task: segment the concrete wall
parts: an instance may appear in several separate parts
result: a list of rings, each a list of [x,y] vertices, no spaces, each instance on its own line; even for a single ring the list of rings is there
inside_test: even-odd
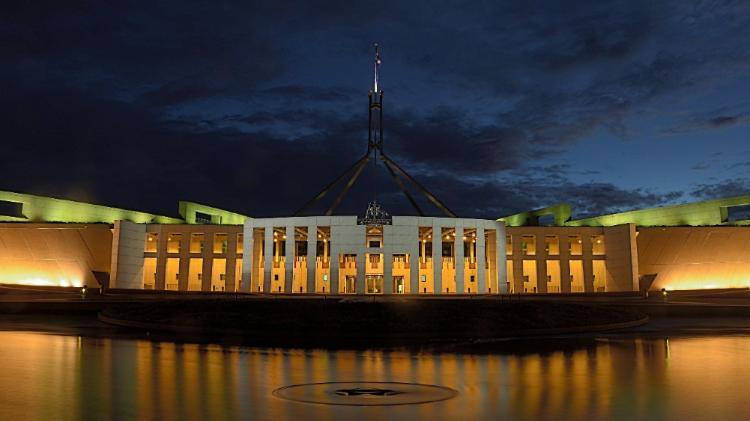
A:
[[[670,227],[668,228],[639,228],[637,237],[638,257],[638,266],[640,275],[657,275],[651,289],[688,289],[750,287],[750,228],[744,227]]]
[[[108,224],[63,224],[3,223],[0,226],[0,283],[13,284],[62,286],[99,286],[92,272],[109,272],[111,255],[112,232]]]
[[[635,236],[635,228],[632,224],[614,227],[508,227],[505,232],[512,237],[511,254],[506,257],[511,263],[513,274],[508,278],[514,280],[510,288],[515,293],[597,292],[595,284],[600,286],[603,282],[595,282],[593,261],[602,261],[606,263],[605,291],[632,291],[637,289],[637,266]],[[605,254],[599,255],[594,253],[592,239],[596,236],[604,236]],[[545,250],[545,237],[556,237],[558,241],[558,250],[556,254]],[[580,254],[571,253],[567,244],[570,238],[581,237]],[[534,255],[529,248],[524,255],[522,248],[523,237],[533,237],[536,246]],[[555,264],[554,274],[547,274],[547,261],[559,261],[559,268]],[[524,282],[524,276],[528,276],[529,282]],[[571,274],[575,278],[571,282]],[[554,276],[551,280],[547,275]]]
[[[126,221],[116,221],[113,229],[112,250],[110,277],[110,288],[142,289],[143,285],[144,251],[145,234],[147,225],[143,224],[138,224]]]
[[[626,224],[624,225],[604,228],[604,232],[606,245],[606,268],[611,278],[607,278],[612,283],[607,285],[608,291],[637,291],[639,270],[638,259],[638,249],[636,241],[636,228],[634,224]]]

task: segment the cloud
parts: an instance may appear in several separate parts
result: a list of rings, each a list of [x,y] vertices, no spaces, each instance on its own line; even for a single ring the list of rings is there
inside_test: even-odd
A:
[[[689,193],[694,197],[702,199],[714,199],[746,195],[750,194],[750,181],[744,178],[734,178],[711,184],[699,184]]]
[[[664,130],[664,134],[675,135],[698,131],[704,131],[727,128],[729,127],[750,125],[750,112],[736,112],[732,114],[728,114],[728,110],[724,108],[719,110],[715,110],[710,113],[703,113],[691,117],[683,121],[676,125]]]

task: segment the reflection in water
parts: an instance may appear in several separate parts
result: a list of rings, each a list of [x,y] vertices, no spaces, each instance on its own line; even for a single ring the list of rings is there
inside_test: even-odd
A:
[[[475,354],[260,349],[52,335],[20,332],[0,332],[0,349],[3,365],[0,375],[0,419],[127,419],[148,418],[166,420],[209,419],[365,419],[403,418],[454,419],[506,418],[511,419],[638,419],[653,418],[682,419],[750,419],[745,383],[750,376],[750,338],[737,336],[662,339],[610,338],[543,353]],[[381,381],[414,382],[447,386],[459,390],[459,397],[438,403],[389,407],[336,407],[298,403],[272,397],[272,390],[286,385],[331,381]]]

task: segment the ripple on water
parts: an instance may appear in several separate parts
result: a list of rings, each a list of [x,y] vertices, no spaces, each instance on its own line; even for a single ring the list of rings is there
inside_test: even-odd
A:
[[[274,390],[273,395],[280,398],[299,402],[332,405],[374,406],[421,404],[441,401],[453,398],[459,394],[456,390],[443,386],[414,383],[388,382],[374,382],[360,381],[358,382],[331,382],[300,384],[286,386]]]

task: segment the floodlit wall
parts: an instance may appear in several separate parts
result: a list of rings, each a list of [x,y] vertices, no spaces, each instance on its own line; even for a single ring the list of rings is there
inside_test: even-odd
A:
[[[566,222],[565,226],[611,226],[631,223],[641,227],[670,226],[713,226],[725,224],[744,225],[750,223],[750,221],[728,221],[728,208],[750,205],[750,196],[739,196],[735,197],[678,205],[636,210]]]
[[[633,291],[637,290],[637,248],[635,242],[635,226],[630,224],[611,227],[507,227],[506,232],[510,237],[507,259],[513,263],[506,266],[512,270],[507,279],[514,284],[508,286],[508,290],[518,293],[563,293],[574,292]],[[549,261],[558,262],[553,265],[555,273],[548,273]],[[597,270],[594,270],[594,262],[601,262],[596,264]],[[501,254],[507,254],[504,247]]]
[[[66,200],[10,192],[0,191],[0,201],[7,202],[20,206],[20,214],[15,216],[0,214],[0,221],[15,222],[55,222],[78,223],[107,223],[112,224],[118,220],[125,220],[138,223],[150,223],[175,224],[184,223],[180,219],[140,212]]]
[[[671,227],[669,228],[639,228],[637,238],[639,272],[641,276],[657,275],[650,289],[657,290],[664,288],[670,290],[691,289],[750,287],[750,227]]]
[[[92,272],[109,272],[111,255],[112,233],[109,226],[104,224],[28,224],[6,223],[0,225],[0,284],[11,284],[51,286],[100,286]]]
[[[187,224],[208,224],[242,225],[247,217],[244,215],[201,204],[187,201],[179,201],[179,212]],[[204,218],[210,220],[202,220]]]

